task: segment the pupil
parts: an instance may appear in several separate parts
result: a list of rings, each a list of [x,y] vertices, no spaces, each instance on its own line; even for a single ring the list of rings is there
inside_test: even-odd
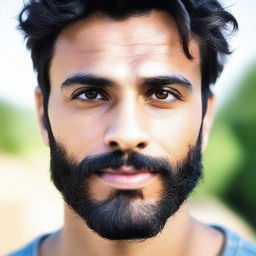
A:
[[[157,91],[156,93],[156,97],[160,99],[166,99],[168,96],[168,92],[162,91]]]
[[[85,92],[86,97],[89,99],[95,99],[97,97],[98,93],[94,90],[89,90]]]

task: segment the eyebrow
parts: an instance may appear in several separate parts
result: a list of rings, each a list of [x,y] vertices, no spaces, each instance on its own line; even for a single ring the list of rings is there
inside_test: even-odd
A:
[[[102,87],[108,87],[113,85],[114,84],[111,80],[101,77],[99,77],[93,74],[87,73],[78,73],[73,75],[72,75],[65,80],[61,85],[61,88],[72,85],[77,84],[90,85]]]
[[[114,82],[106,78],[102,77],[89,73],[77,73],[69,77],[61,84],[61,88],[63,88],[67,86],[71,86],[75,84],[92,85],[92,86],[107,87],[114,86],[115,84]],[[159,76],[156,76],[142,79],[142,86],[158,87],[166,85],[177,84],[182,86],[190,90],[192,90],[192,84],[188,79],[183,76],[171,75],[163,75]]]
[[[192,83],[186,78],[182,76],[172,75],[162,75],[164,76],[160,76],[152,77],[144,79],[143,85],[145,86],[156,87],[166,85],[177,84],[183,86],[188,89],[191,90],[192,90]]]

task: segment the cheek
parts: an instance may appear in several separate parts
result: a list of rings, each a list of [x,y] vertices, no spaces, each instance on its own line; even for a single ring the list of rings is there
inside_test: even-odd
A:
[[[77,160],[82,160],[86,155],[97,154],[103,151],[102,146],[103,148],[102,139],[106,123],[104,115],[104,110],[94,111],[90,111],[78,110],[69,106],[66,104],[62,104],[60,99],[56,96],[49,99],[49,105],[48,110],[50,122],[53,134],[55,139],[60,143],[71,153],[76,156]]]
[[[157,145],[162,152],[162,154],[167,154],[170,158],[171,161],[175,161],[182,160],[189,150],[189,146],[194,145],[198,137],[201,125],[202,115],[201,102],[195,101],[194,103],[182,108],[175,110],[175,109],[168,111],[165,117],[156,121],[152,123],[151,128],[152,139]]]

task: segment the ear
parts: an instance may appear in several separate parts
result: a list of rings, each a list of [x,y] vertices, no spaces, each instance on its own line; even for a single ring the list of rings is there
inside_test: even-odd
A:
[[[43,97],[41,89],[38,87],[36,87],[35,92],[35,100],[36,108],[39,124],[40,130],[42,137],[43,140],[45,145],[48,146],[49,146],[48,136],[48,132],[46,127],[45,124],[45,116],[43,104]]]
[[[205,114],[203,122],[202,135],[202,151],[204,152],[207,147],[210,133],[215,114],[215,107],[216,99],[214,95],[212,95],[208,97],[207,104],[207,110]]]

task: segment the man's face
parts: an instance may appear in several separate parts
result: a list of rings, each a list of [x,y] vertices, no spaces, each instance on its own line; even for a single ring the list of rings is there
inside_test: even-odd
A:
[[[56,171],[56,162],[62,162],[69,166],[70,172],[84,160],[105,154],[109,154],[120,151],[125,162],[117,167],[95,170],[80,181],[80,191],[84,191],[87,200],[92,204],[107,202],[113,213],[118,203],[125,198],[125,204],[135,203],[136,207],[125,207],[131,217],[137,212],[144,211],[147,206],[158,205],[168,193],[172,193],[172,189],[166,180],[172,176],[164,175],[169,172],[175,173],[181,170],[186,171],[188,160],[200,162],[199,156],[189,159],[189,155],[194,154],[200,147],[200,140],[199,136],[202,120],[201,82],[199,48],[193,39],[189,47],[194,60],[187,59],[180,46],[180,40],[176,25],[173,19],[163,12],[153,11],[150,15],[131,17],[121,21],[115,21],[107,17],[94,15],[78,22],[61,32],[56,42],[50,69],[50,77],[51,91],[49,99],[48,112],[51,129],[55,143],[51,143],[52,159],[52,172]],[[131,160],[131,165],[126,161],[134,152],[138,152],[142,156],[148,156],[154,159],[164,159],[168,166],[162,175],[160,169],[149,170],[141,165],[136,169],[134,164]],[[45,141],[47,142],[47,133],[43,131]],[[57,158],[55,153],[63,151]],[[182,203],[187,195],[183,195]],[[141,234],[136,238],[143,238]],[[80,164],[79,170],[83,169]],[[95,163],[100,160],[95,159]]]

